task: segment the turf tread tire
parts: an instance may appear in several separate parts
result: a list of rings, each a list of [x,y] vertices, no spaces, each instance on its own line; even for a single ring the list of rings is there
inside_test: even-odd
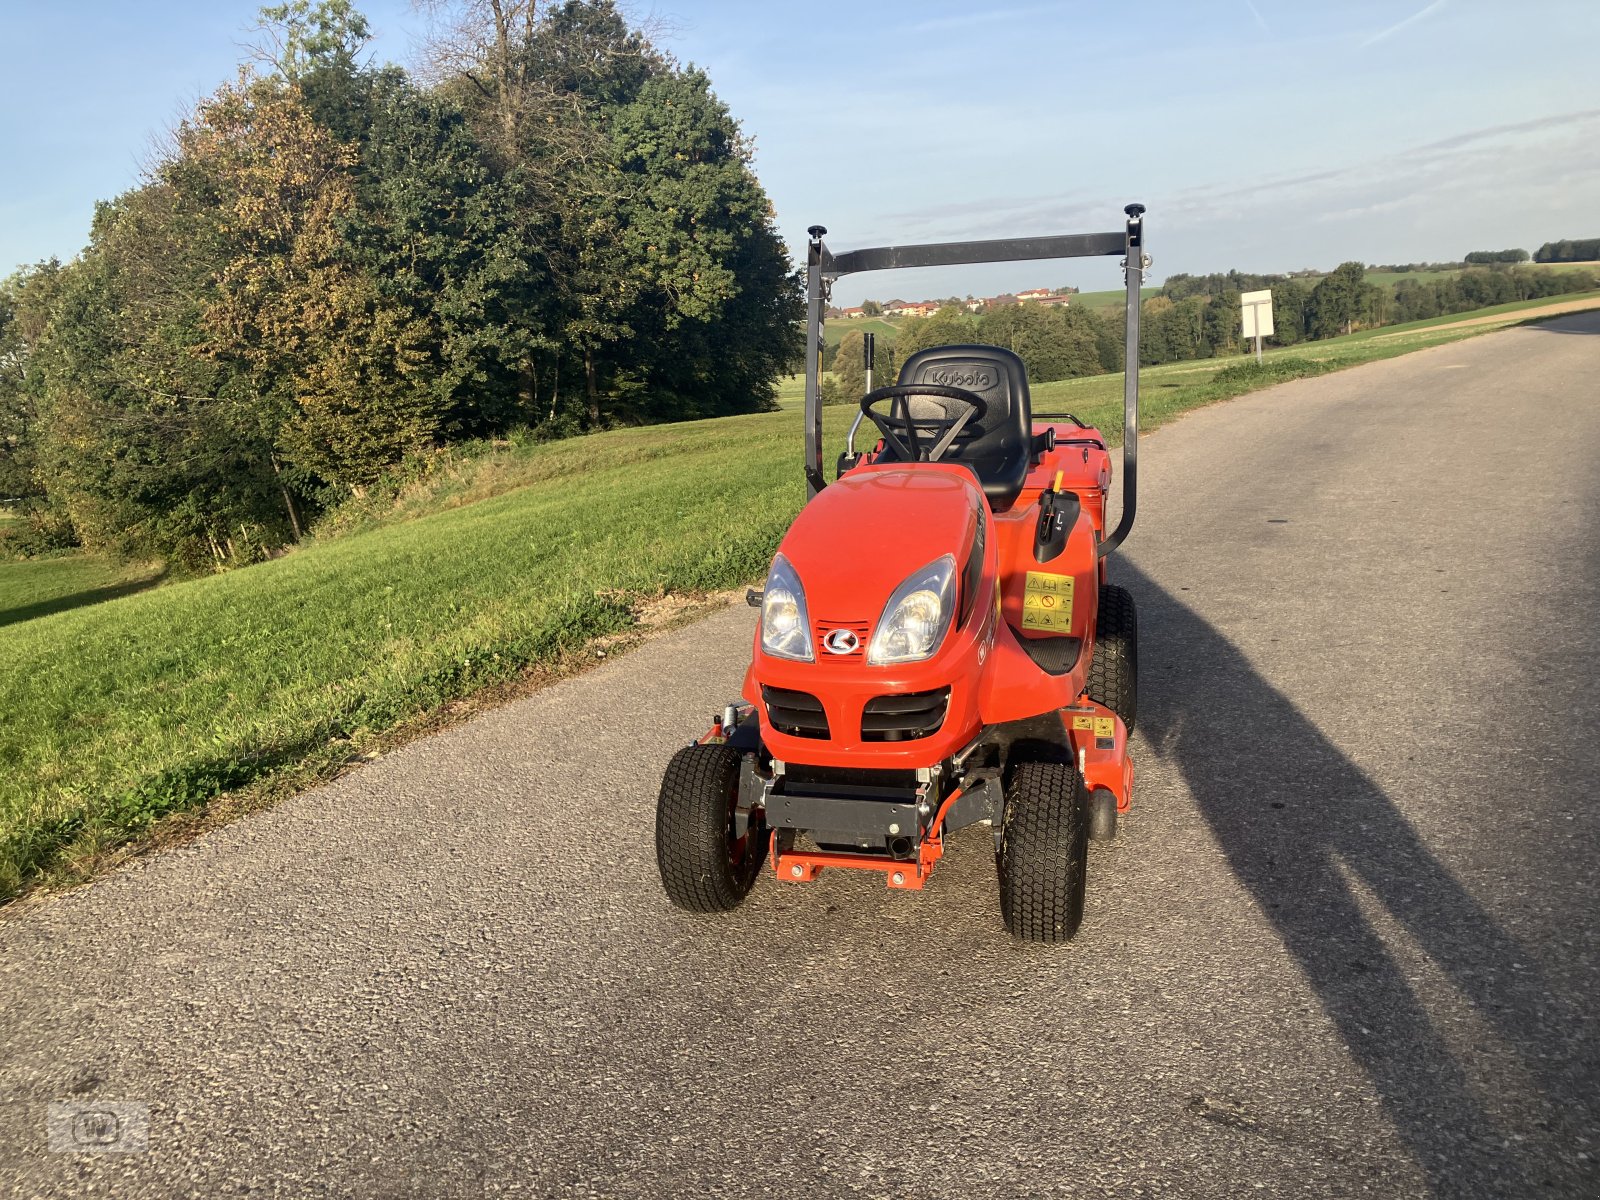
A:
[[[1137,618],[1134,598],[1125,588],[1105,583],[1099,589],[1097,625],[1086,690],[1091,699],[1108,708],[1118,716],[1131,734],[1135,726],[1137,710]]]
[[[765,855],[760,830],[752,829],[747,852],[741,862],[730,862],[729,847],[731,806],[738,795],[740,752],[724,744],[696,745],[679,750],[668,765],[659,792],[656,819],[656,848],[658,868],[669,900],[677,907],[696,913],[729,912],[740,904],[753,885]]]
[[[1060,943],[1071,940],[1081,924],[1085,893],[1089,815],[1087,794],[1075,766],[1066,762],[1024,761],[1015,767],[1006,795],[1000,851],[997,858],[1002,918],[1012,936],[1026,942]]]

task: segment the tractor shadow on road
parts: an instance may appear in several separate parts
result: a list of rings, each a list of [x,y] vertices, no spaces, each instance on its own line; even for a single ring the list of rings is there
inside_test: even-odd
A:
[[[1117,576],[1137,597],[1148,665],[1141,681],[1140,730],[1188,786],[1235,874],[1270,920],[1354,1058],[1369,1077],[1390,1120],[1439,1196],[1569,1194],[1584,1166],[1571,1158],[1592,1130],[1594,1072],[1581,1015],[1567,1010],[1534,966],[1535,960],[1437,859],[1393,800],[1263,676],[1226,637],[1124,560]],[[1433,965],[1496,1045],[1494,1058],[1465,1049],[1423,981],[1368,915],[1375,902]]]

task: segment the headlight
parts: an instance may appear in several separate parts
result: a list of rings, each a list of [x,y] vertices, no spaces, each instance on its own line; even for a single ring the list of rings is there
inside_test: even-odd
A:
[[[877,625],[866,658],[871,665],[886,665],[917,661],[930,657],[940,646],[953,618],[955,561],[951,555],[945,555],[907,578],[893,593]]]
[[[796,572],[782,554],[775,557],[766,579],[762,597],[761,640],[763,652],[775,656],[798,661],[814,661],[811,631],[803,588]]]

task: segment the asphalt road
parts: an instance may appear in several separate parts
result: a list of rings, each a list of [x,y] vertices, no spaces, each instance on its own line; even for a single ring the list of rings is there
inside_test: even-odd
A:
[[[1115,846],[1094,850],[1084,931],[1069,948],[1019,947],[1001,931],[986,831],[963,832],[924,893],[889,893],[873,878],[833,873],[806,887],[765,880],[731,919],[690,918],[665,905],[651,860],[653,794],[664,762],[738,686],[753,616],[741,606],[669,635],[590,673],[396,753],[332,785],[0,921],[0,1195],[218,1196],[739,1195],[1593,1196],[1600,1193],[1596,810],[1600,749],[1600,315],[1492,335],[1261,393],[1190,416],[1143,442],[1141,521],[1116,572],[1137,594],[1144,644],[1136,806]],[[46,1104],[73,1099],[147,1104],[148,1151],[94,1156],[46,1150]]]

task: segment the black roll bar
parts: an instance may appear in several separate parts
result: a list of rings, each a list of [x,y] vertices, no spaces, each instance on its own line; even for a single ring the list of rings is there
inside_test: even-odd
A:
[[[1144,252],[1142,217],[1145,205],[1127,204],[1125,229],[1117,232],[869,248],[833,255],[822,240],[828,230],[819,225],[810,226],[807,260],[807,338],[805,398],[805,445],[808,498],[824,488],[820,383],[824,302],[827,285],[843,275],[865,271],[1011,261],[1123,255],[1126,298],[1123,458],[1123,499],[1118,527],[1099,545],[1099,556],[1106,556],[1126,539],[1135,519],[1139,388],[1138,364],[1141,287],[1149,261]]]

